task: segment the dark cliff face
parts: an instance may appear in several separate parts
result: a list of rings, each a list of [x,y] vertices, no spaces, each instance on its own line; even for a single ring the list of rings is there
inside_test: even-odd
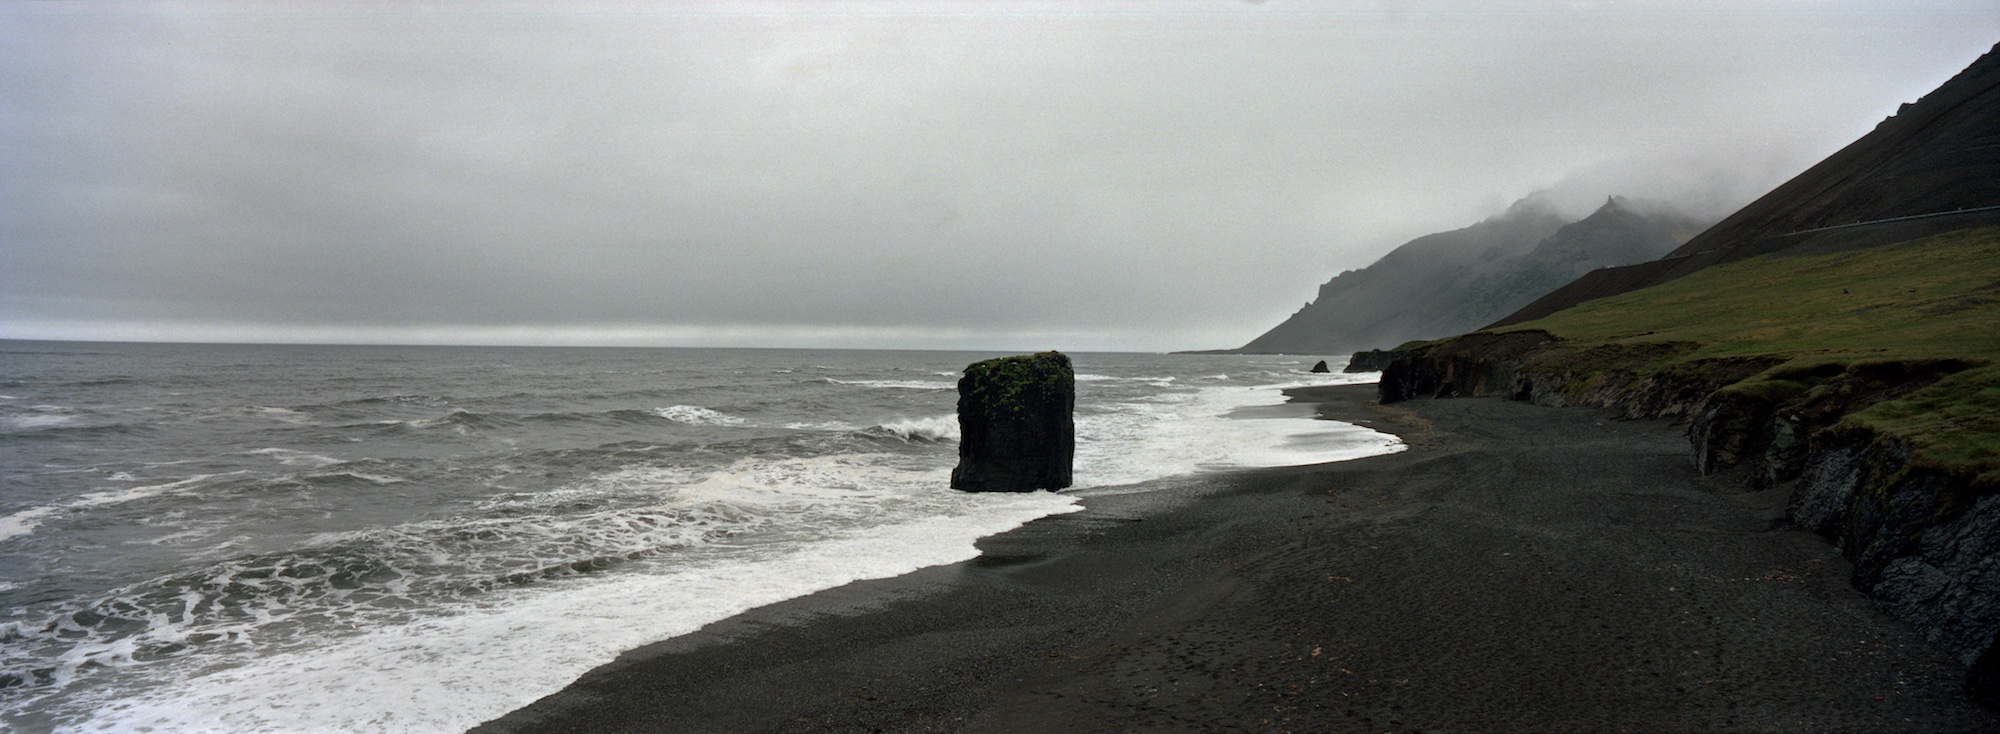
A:
[[[1320,287],[1318,298],[1278,326],[1236,351],[1246,352],[1337,353],[1396,346],[1412,340],[1436,338],[1466,332],[1514,310],[1592,269],[1654,259],[1701,229],[1703,223],[1663,210],[1642,210],[1614,197],[1590,217],[1570,223],[1535,199],[1519,201],[1505,213],[1465,229],[1425,236],[1401,246],[1365,269],[1343,273]]]
[[[961,427],[960,462],[952,473],[950,486],[961,490],[1016,492],[1062,489],[1071,485],[1074,448],[1074,375],[1070,360],[1063,353],[1051,352],[986,360],[967,366],[959,383],[958,419]]]
[[[1753,489],[1791,484],[1787,519],[1834,542],[1853,565],[1852,582],[1892,615],[1913,626],[1968,667],[1967,694],[1984,706],[2000,708],[2000,564],[2000,493],[1976,476],[1923,465],[1907,442],[1841,421],[1871,406],[1916,392],[1982,363],[1956,359],[1862,362],[1773,375],[1783,360],[1746,358],[1697,361],[1681,369],[1641,374],[1628,366],[1656,361],[1679,348],[1673,344],[1577,347],[1541,331],[1474,334],[1376,356],[1386,361],[1379,389],[1383,403],[1426,398],[1494,396],[1546,405],[1612,408],[1629,418],[1681,417],[1687,421],[1691,457],[1704,475],[1736,470]],[[1816,388],[1806,392],[1745,388],[1747,378],[1761,374],[1781,383],[1816,382]]]
[[[2000,553],[2000,495],[1970,493],[1961,479],[1914,464],[1909,446],[1890,440],[1851,439],[1820,446],[1805,459],[1801,478],[1791,498],[1788,515],[1798,525],[1835,541],[1853,566],[1853,582],[1896,617],[1911,624],[1970,669],[1966,691],[1984,706],[2000,708],[2000,681],[1995,675],[2000,656],[1995,637],[2000,634],[2000,603],[1991,566]]]

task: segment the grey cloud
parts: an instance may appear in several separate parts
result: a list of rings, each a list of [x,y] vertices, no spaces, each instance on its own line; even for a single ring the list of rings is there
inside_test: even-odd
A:
[[[1369,10],[1276,1],[1266,3],[966,4],[450,5],[424,12],[389,4],[6,5],[0,20],[0,336],[126,334],[155,321],[192,333],[360,338],[471,338],[560,340],[564,329],[616,341],[813,340],[812,334],[851,335],[853,346],[1013,346],[1010,340],[1055,339],[1065,348],[1194,348],[1237,343],[1276,322],[1331,273],[1363,265],[1411,236],[1467,225],[1536,190],[1575,210],[1617,193],[1718,213],[1741,204],[1865,131],[1879,118],[1949,77],[2000,37],[2000,16],[1978,4],[1652,5],[1405,4]]]

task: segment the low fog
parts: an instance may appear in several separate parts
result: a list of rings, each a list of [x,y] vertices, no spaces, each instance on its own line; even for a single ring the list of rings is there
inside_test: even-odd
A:
[[[1421,234],[1466,226],[1538,191],[1580,217],[1612,194],[1663,202],[1712,218],[1738,207],[1859,136],[2000,41],[2000,13],[1988,3],[1270,2],[451,4],[413,8],[397,3],[13,3],[0,6],[0,338],[325,342],[1150,350],[1235,347],[1285,318],[1324,281]]]

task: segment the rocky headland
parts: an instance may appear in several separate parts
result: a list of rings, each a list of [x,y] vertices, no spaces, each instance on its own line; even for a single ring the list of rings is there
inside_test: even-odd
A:
[[[1538,330],[1481,334],[1400,350],[1385,369],[1379,393],[1385,404],[1420,398],[1498,396],[1542,405],[1608,407],[1627,419],[1674,417],[1685,421],[1691,461],[1702,474],[1732,476],[1745,492],[1775,487],[1788,490],[1788,521],[1831,539],[1853,565],[1851,581],[1899,619],[1908,622],[1970,669],[1966,691],[1986,705],[2000,704],[1995,674],[2000,662],[2000,505],[2000,479],[1989,454],[1968,463],[1949,451],[1953,437],[1902,430],[1882,419],[1970,391],[1984,392],[1959,410],[1988,416],[1964,420],[1990,432],[2000,379],[1981,361],[1954,358],[1869,360],[1801,366],[1771,356],[1673,360],[1694,350],[1689,344],[1583,345]]]

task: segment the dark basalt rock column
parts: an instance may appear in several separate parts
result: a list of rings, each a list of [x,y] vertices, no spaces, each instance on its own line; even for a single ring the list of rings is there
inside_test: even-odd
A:
[[[951,477],[951,488],[971,491],[1025,492],[1040,489],[1058,490],[1071,485],[1074,448],[1074,375],[1070,360],[1060,352],[1051,352],[991,359],[968,365],[959,384],[958,418],[961,426],[960,460]]]

